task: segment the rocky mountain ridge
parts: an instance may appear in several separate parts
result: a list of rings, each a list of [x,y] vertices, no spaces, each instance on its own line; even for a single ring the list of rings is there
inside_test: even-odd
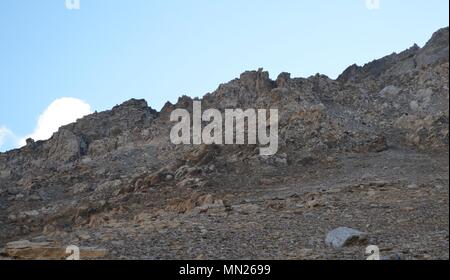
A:
[[[448,155],[448,114],[449,110],[448,67],[449,38],[448,27],[437,31],[422,49],[416,45],[399,54],[395,53],[362,66],[351,65],[335,80],[319,74],[308,78],[291,78],[289,73],[281,73],[275,81],[262,69],[242,73],[239,78],[219,86],[217,90],[201,98],[202,108],[278,108],[280,151],[273,157],[259,156],[257,146],[224,145],[220,146],[173,145],[170,141],[170,112],[177,108],[192,109],[193,98],[181,96],[176,104],[167,103],[160,112],[150,108],[145,100],[129,100],[108,111],[92,114],[60,128],[48,141],[27,141],[26,147],[0,154],[0,245],[21,237],[30,239],[101,244],[110,248],[110,258],[127,257],[157,257],[154,249],[122,249],[119,226],[132,231],[133,224],[122,224],[131,220],[137,225],[164,231],[166,227],[180,232],[171,238],[153,236],[155,242],[178,242],[183,234],[195,240],[181,242],[178,246],[198,245],[196,232],[187,232],[179,215],[194,223],[198,219],[206,227],[221,215],[236,215],[236,219],[242,219],[242,215],[255,218],[266,213],[260,207],[287,212],[267,214],[268,236],[275,234],[270,229],[279,215],[291,215],[299,204],[303,214],[319,207],[332,217],[333,209],[346,206],[324,206],[323,197],[334,199],[332,194],[310,189],[312,183],[327,186],[338,183],[331,175],[344,172],[340,181],[347,183],[341,189],[349,190],[361,183],[364,188],[383,188],[398,195],[410,185],[420,183],[431,196],[436,195],[443,206],[447,205],[447,215],[439,211],[440,227],[447,225],[446,238],[446,253],[437,248],[433,257],[448,258],[448,199],[438,198],[448,190],[448,161],[439,155]],[[363,164],[372,165],[365,159],[374,157],[373,163],[386,164],[368,172],[389,178],[367,182],[362,174],[350,175]],[[430,179],[411,179],[420,159],[431,164],[437,176]],[[175,253],[171,244],[160,247],[162,258],[187,258],[198,257],[193,250]],[[409,158],[414,165],[402,166],[408,174],[390,173],[383,168],[397,170],[398,166],[390,166],[387,159],[400,164],[400,158]],[[277,200],[260,197],[260,191],[270,196],[288,195],[280,198],[284,205],[271,205]],[[235,244],[247,243],[257,246],[250,240],[244,241],[235,235]],[[252,257],[246,250],[230,257]],[[220,237],[229,236],[228,227],[222,227]],[[212,213],[211,220],[197,217],[202,213]],[[331,177],[320,183],[320,176],[329,172]],[[95,237],[85,232],[94,230],[101,234]],[[317,258],[329,257],[323,249]],[[277,252],[272,257],[285,257],[289,255]],[[263,204],[243,202],[263,199]],[[269,257],[260,252],[256,257]],[[210,258],[221,257],[211,252]],[[337,253],[339,257],[353,258]],[[380,228],[392,226],[379,224]],[[84,233],[90,238],[80,238]],[[373,203],[380,203],[381,196]],[[288,192],[282,189],[292,186]],[[233,222],[231,228],[239,226]],[[118,231],[108,231],[112,227]]]

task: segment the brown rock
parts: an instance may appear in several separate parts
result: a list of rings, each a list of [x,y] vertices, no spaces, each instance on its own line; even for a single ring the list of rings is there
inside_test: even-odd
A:
[[[56,244],[48,242],[41,242],[37,243],[26,240],[18,241],[7,243],[5,249],[5,256],[15,259],[30,260],[61,260],[66,259],[69,255],[66,251],[66,247],[61,247]],[[104,258],[107,256],[107,252],[105,249],[101,249],[90,247],[80,247],[80,259],[95,259]]]

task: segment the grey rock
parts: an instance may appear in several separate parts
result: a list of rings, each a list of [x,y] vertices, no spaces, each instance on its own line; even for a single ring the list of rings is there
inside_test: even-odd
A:
[[[16,195],[20,193],[20,189],[18,188],[8,188],[7,191],[8,194],[11,195]]]
[[[11,171],[9,170],[0,170],[0,179],[2,179],[10,177],[11,173]]]
[[[84,183],[76,183],[72,188],[72,193],[76,195],[77,194],[81,194],[89,191],[90,189],[89,185]]]
[[[339,249],[346,246],[350,246],[355,244],[359,244],[363,243],[367,241],[367,234],[363,232],[351,228],[343,227],[339,227],[329,232],[326,237],[325,242],[327,245],[332,247],[336,249]]]

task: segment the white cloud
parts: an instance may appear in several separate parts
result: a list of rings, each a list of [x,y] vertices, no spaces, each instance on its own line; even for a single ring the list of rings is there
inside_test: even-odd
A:
[[[15,136],[8,128],[4,126],[0,126],[0,147],[10,138],[14,138]]]
[[[91,113],[91,108],[89,104],[79,99],[68,97],[64,97],[56,100],[51,103],[39,117],[37,125],[33,133],[22,138],[19,143],[21,147],[26,144],[26,139],[31,138],[36,141],[49,139],[52,135],[55,132],[62,126],[73,122],[82,117]]]

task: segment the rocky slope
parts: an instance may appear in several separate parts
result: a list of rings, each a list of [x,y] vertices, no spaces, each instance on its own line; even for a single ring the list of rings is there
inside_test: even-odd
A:
[[[336,258],[364,259],[365,242],[337,250],[326,245],[325,236],[328,231],[341,226],[356,228],[365,233],[367,243],[378,244],[384,255],[405,258],[448,258],[448,195],[449,53],[449,38],[448,27],[437,31],[423,48],[415,46],[399,54],[395,53],[362,66],[351,65],[335,81],[322,75],[305,78],[291,78],[289,73],[281,73],[274,82],[264,70],[244,72],[239,78],[222,85],[201,99],[203,108],[278,108],[280,116],[279,127],[280,146],[277,155],[269,157],[259,156],[258,146],[219,146],[173,145],[168,135],[173,124],[169,120],[170,112],[177,108],[191,109],[193,100],[185,95],[175,104],[167,103],[160,112],[151,109],[144,100],[130,100],[106,112],[94,113],[60,129],[47,141],[28,141],[26,147],[0,154],[0,247],[4,247],[3,258],[61,258],[61,249],[54,255],[40,254],[45,246],[72,246],[105,248],[96,257],[107,258],[189,259],[196,258],[300,258],[313,259]],[[29,243],[6,243],[28,238]]]

